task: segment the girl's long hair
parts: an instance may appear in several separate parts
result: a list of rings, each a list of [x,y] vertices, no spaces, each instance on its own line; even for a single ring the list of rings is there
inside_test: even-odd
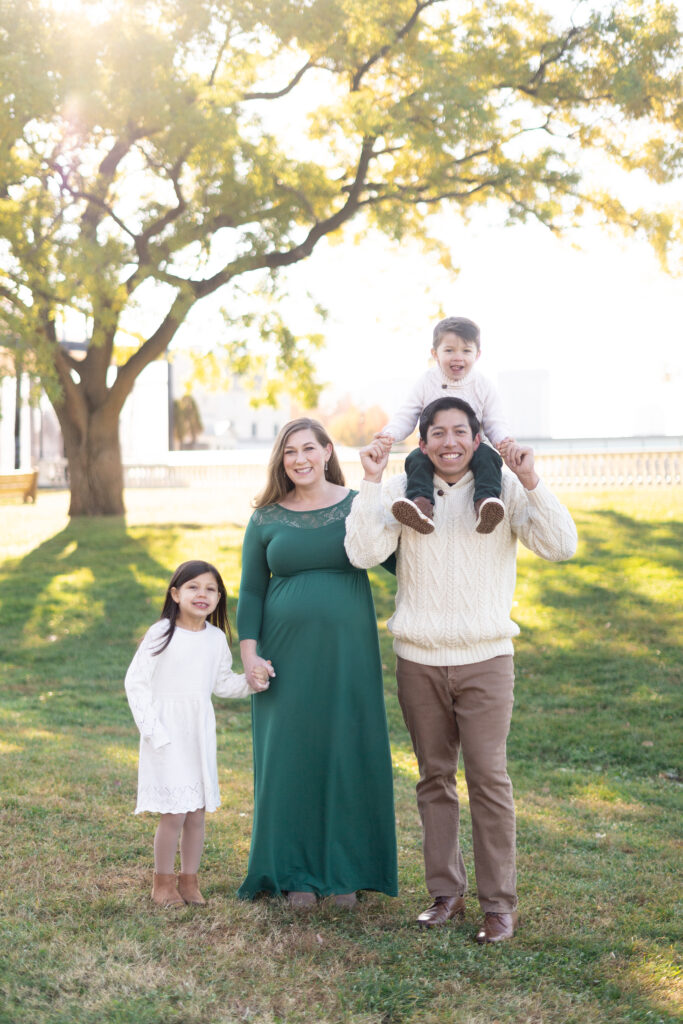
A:
[[[208,618],[209,622],[227,634],[228,640],[232,643],[232,637],[227,612],[226,589],[220,574],[212,564],[202,560],[191,560],[183,563],[177,568],[172,577],[167,589],[160,619],[169,619],[169,630],[164,634],[161,646],[153,652],[155,656],[163,652],[169,645],[175,630],[179,607],[170,593],[173,588],[179,589],[183,584],[207,572],[214,576],[219,590],[219,600],[217,606]]]
[[[312,431],[317,441],[323,446],[332,445],[332,451],[327,464],[326,480],[345,487],[345,480],[332,442],[324,427],[315,419],[303,417],[284,424],[274,444],[268,464],[266,486],[254,501],[254,507],[259,508],[280,502],[294,487],[284,468],[284,450],[291,435],[299,431],[308,429]]]

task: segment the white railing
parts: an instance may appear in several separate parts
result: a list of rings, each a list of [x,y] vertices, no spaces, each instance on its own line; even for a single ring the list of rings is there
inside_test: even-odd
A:
[[[633,452],[595,452],[539,455],[536,459],[539,474],[550,487],[564,488],[607,489],[626,487],[645,487],[679,485],[683,482],[683,451],[637,451]]]
[[[626,487],[655,487],[681,485],[683,481],[683,450],[638,451],[570,452],[535,455],[539,473],[550,487],[573,489],[608,489]],[[230,488],[254,496],[264,485],[266,471],[265,458],[247,461],[248,453],[239,452],[244,461],[234,462],[225,458],[215,462],[210,461],[211,453],[201,452],[201,461],[194,462],[191,457],[196,453],[187,453],[182,462],[130,465],[124,466],[124,483],[127,488],[187,488],[191,487]],[[66,460],[39,463],[39,487],[68,487]],[[361,477],[361,468],[358,459],[346,450],[341,461],[347,484],[357,487]],[[389,473],[402,472],[405,455],[391,455]]]
[[[601,489],[681,485],[683,481],[683,451],[660,451],[656,452],[636,451],[638,452],[564,453],[536,455],[536,463],[539,473],[550,487],[561,488]],[[130,487],[234,487],[240,490],[245,489],[254,494],[263,487],[266,473],[265,464],[255,464],[126,466],[124,470],[125,486]],[[361,475],[360,463],[356,458],[342,460],[342,467],[348,484],[357,488]],[[403,471],[404,455],[392,455],[388,470],[391,474]]]

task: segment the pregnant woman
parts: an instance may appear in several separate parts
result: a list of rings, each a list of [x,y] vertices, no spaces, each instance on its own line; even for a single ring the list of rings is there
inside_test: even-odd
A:
[[[269,690],[252,702],[255,800],[252,840],[247,876],[238,895],[251,899],[259,893],[284,894],[295,908],[313,906],[319,897],[333,896],[337,905],[353,907],[359,890],[377,890],[392,896],[397,894],[396,846],[391,764],[375,611],[366,572],[352,567],[344,550],[345,522],[355,493],[347,489],[331,440],[319,422],[304,417],[285,425],[275,443],[268,469],[267,485],[258,499],[245,535],[237,620],[243,664],[248,682],[264,664],[274,677]]]

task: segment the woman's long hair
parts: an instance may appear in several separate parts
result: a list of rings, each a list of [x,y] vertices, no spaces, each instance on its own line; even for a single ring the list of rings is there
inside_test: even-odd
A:
[[[315,419],[303,417],[285,424],[278,435],[272,450],[267,469],[267,480],[265,488],[255,499],[254,506],[258,508],[278,503],[294,488],[294,484],[287,475],[284,466],[284,450],[291,435],[302,430],[310,429],[321,446],[333,445],[326,469],[326,479],[332,483],[345,486],[345,480],[332,442],[324,427]]]
[[[183,563],[177,568],[172,577],[167,589],[160,619],[169,619],[169,629],[163,636],[163,642],[159,648],[154,651],[154,655],[158,655],[164,651],[170,643],[175,630],[179,607],[170,593],[173,588],[179,589],[182,585],[198,576],[208,572],[214,576],[219,590],[219,600],[217,606],[208,618],[209,622],[227,634],[229,642],[233,642],[227,612],[226,588],[219,572],[212,564],[202,560],[191,560]]]

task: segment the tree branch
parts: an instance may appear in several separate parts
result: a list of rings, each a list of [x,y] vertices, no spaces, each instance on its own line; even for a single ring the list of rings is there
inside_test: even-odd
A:
[[[99,196],[91,192],[74,188],[68,184],[68,179],[63,176],[62,181],[62,189],[75,200],[86,200],[88,205],[83,217],[83,221],[90,210],[89,225],[89,230],[83,234],[91,234],[94,228],[100,223],[104,216],[111,218],[123,232],[135,240],[136,236],[114,212],[112,208]],[[101,214],[96,218],[94,212],[97,207]]]
[[[87,438],[88,420],[84,397],[79,387],[71,376],[71,369],[78,369],[71,364],[75,361],[63,350],[54,337],[50,339],[48,331],[48,340],[53,344],[53,362],[62,390],[63,396],[62,401],[54,401],[55,409],[61,408],[63,412],[71,421],[78,431],[82,440]]]
[[[179,178],[182,168],[193,148],[189,145],[179,157],[168,173],[177,199],[177,205],[169,210],[145,229],[137,238],[140,243],[146,247],[146,243],[156,235],[160,234],[167,226],[177,220],[187,208],[187,202],[181,191]]]
[[[498,82],[494,88],[510,88],[531,96],[536,96],[545,82],[546,73],[549,67],[559,61],[567,53],[575,39],[581,34],[581,30],[576,26],[572,26],[564,37],[559,40],[555,40],[542,46],[539,56],[539,63],[538,67],[527,84],[504,82]],[[558,43],[560,47],[543,59],[542,55],[543,50]]]
[[[374,139],[368,137],[364,139],[355,173],[353,184],[347,188],[348,196],[342,208],[331,216],[313,225],[303,242],[285,251],[241,257],[231,262],[212,277],[199,281],[174,279],[170,274],[162,278],[155,270],[155,277],[176,285],[184,296],[177,299],[164,322],[154,336],[148,340],[136,354],[153,351],[153,355],[143,362],[143,366],[160,354],[169,342],[192,303],[213,293],[236,276],[259,269],[273,269],[294,263],[308,256],[322,237],[334,231],[353,216],[361,205],[360,198],[370,162],[374,155],[373,148]],[[141,283],[137,270],[126,283],[129,293]],[[161,337],[160,331],[168,340],[159,346],[156,341]],[[184,295],[189,288],[192,299],[188,300]],[[168,325],[169,317],[175,325],[171,329]],[[180,309],[183,314],[177,320]]]
[[[242,100],[267,100],[280,98],[288,94],[298,83],[309,69],[316,66],[315,61],[309,59],[303,67],[296,73],[291,81],[281,90],[269,92],[251,92],[243,94]]]
[[[28,312],[29,307],[23,300],[10,289],[7,286],[0,284],[0,296],[9,302],[14,306],[19,308],[23,312]]]
[[[372,67],[376,63],[385,57],[397,43],[401,41],[413,28],[423,10],[437,3],[444,2],[444,0],[418,0],[411,16],[405,24],[396,32],[392,41],[381,48],[374,54],[356,71],[351,83],[351,92],[358,91],[362,78]]]
[[[525,202],[505,188],[501,188],[501,194],[507,197],[512,207],[522,211],[530,217],[532,217],[555,234],[559,234],[560,228],[539,214],[540,213],[529,204]]]
[[[144,343],[118,370],[116,379],[110,389],[109,400],[113,407],[120,410],[131,391],[137,378],[144,368],[160,356],[167,348],[195,300],[194,294],[187,289],[187,281],[181,293],[177,295],[168,313],[158,328]]]
[[[84,232],[93,235],[95,230],[102,218],[102,197],[106,195],[110,184],[115,176],[120,163],[128,153],[136,140],[148,134],[148,130],[129,125],[126,137],[116,140],[109,151],[102,160],[98,168],[97,179],[100,195],[92,194],[89,203],[84,212],[82,220],[84,227]]]
[[[374,155],[373,150],[374,139],[366,136],[362,145],[353,183],[348,190],[348,197],[344,205],[336,213],[312,226],[303,242],[288,250],[264,255],[263,257],[249,258],[236,261],[211,278],[197,286],[196,291],[198,299],[211,293],[235,276],[239,268],[240,274],[251,269],[268,268],[273,269],[289,265],[309,256],[321,238],[334,231],[353,216],[360,206],[360,195],[364,185],[370,162]]]
[[[374,155],[373,147],[375,139],[371,137],[364,137],[353,183],[349,189],[347,201],[337,213],[314,225],[303,243],[286,252],[271,254],[267,259],[267,266],[274,268],[291,264],[309,255],[319,240],[326,235],[334,231],[351,218],[360,206],[360,195],[365,185],[367,173],[371,161]]]
[[[50,342],[60,349],[61,356],[67,365],[70,368],[78,371],[84,361],[75,359],[68,350],[59,343],[55,338],[54,342]]]
[[[499,187],[503,179],[494,176],[480,181],[462,179],[462,186],[470,185],[473,187],[465,187],[458,189],[445,189],[435,194],[427,195],[420,191],[407,187],[396,186],[392,192],[380,192],[381,185],[375,186],[377,193],[362,200],[358,204],[360,208],[398,200],[402,203],[413,205],[423,204],[432,205],[450,199],[460,201],[468,198],[487,188]],[[373,188],[372,184],[368,183],[368,188]]]
[[[215,85],[215,79],[224,53],[230,38],[230,31],[227,27],[224,38],[220,46],[209,78],[207,84],[210,89]]]

